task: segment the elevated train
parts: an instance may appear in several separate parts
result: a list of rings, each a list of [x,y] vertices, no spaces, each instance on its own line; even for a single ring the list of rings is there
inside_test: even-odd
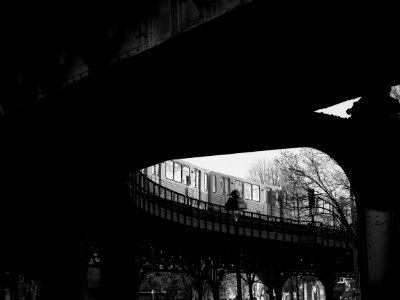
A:
[[[141,172],[155,182],[165,187],[174,191],[202,201],[224,206],[233,190],[239,190],[243,198],[247,205],[247,211],[279,217],[281,204],[279,195],[280,187],[254,182],[237,177],[225,174],[202,168],[181,160],[170,160],[142,169]]]
[[[209,228],[214,228],[214,223],[227,224],[232,224],[234,215],[227,212],[224,207],[232,191],[236,189],[240,191],[247,206],[240,219],[240,226],[251,228],[266,230],[276,237],[278,233],[301,235],[310,235],[318,237],[320,242],[336,245],[336,241],[340,241],[337,245],[342,246],[352,238],[346,232],[344,228],[340,228],[321,220],[298,219],[284,214],[284,199],[280,187],[252,182],[238,177],[216,172],[199,167],[181,160],[170,160],[142,169],[139,175],[135,172],[131,178],[133,182],[139,185],[139,193],[145,193],[153,194],[159,197],[137,197],[137,204],[150,212],[158,211],[157,215],[162,215],[167,218],[167,210],[174,212],[169,216],[172,221],[182,220],[185,224],[191,221],[193,227],[193,220],[190,216],[195,217],[198,228],[200,219],[206,220],[205,225],[210,223]],[[185,218],[179,218],[180,214],[189,216],[189,221]],[[162,208],[157,211],[155,207]],[[313,243],[317,239],[311,239]],[[255,232],[251,231],[252,237]],[[143,198],[148,200],[142,202]],[[197,199],[202,201],[192,200]]]

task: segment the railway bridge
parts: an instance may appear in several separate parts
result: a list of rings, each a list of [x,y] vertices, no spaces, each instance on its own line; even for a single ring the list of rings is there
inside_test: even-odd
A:
[[[324,284],[326,299],[332,299],[333,288],[339,277],[354,277],[354,252],[355,240],[353,235],[340,228],[321,224],[317,226],[298,221],[243,211],[236,222],[233,215],[222,206],[195,199],[166,188],[153,181],[140,172],[132,172],[129,183],[133,209],[136,213],[134,228],[140,228],[135,236],[140,236],[137,243],[147,241],[141,246],[132,246],[131,253],[142,255],[136,268],[148,271],[170,271],[191,272],[200,284],[194,288],[203,290],[203,281],[213,286],[214,298],[220,299],[218,295],[222,277],[218,281],[210,275],[220,272],[236,272],[258,274],[270,292],[270,299],[280,299],[283,286],[288,278],[293,275],[315,276]],[[200,261],[205,265],[199,272],[185,269],[184,265],[201,266]],[[146,273],[140,272],[135,280],[140,282]]]

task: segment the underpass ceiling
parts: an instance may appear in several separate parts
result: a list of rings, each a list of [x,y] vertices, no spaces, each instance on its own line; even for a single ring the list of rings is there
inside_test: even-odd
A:
[[[314,126],[323,116],[313,116],[313,111],[370,93],[378,93],[383,86],[389,94],[389,86],[400,83],[393,43],[395,27],[391,25],[392,14],[377,7],[320,4],[316,7],[304,4],[292,6],[268,4],[265,0],[255,0],[201,25],[178,35],[144,52],[99,71],[67,88],[51,93],[39,100],[24,99],[23,105],[15,105],[22,114],[4,115],[3,136],[13,157],[26,156],[29,161],[53,148],[54,158],[67,152],[94,164],[98,163],[94,156],[105,149],[105,144],[114,145],[113,151],[122,163],[132,150],[135,142],[127,138],[139,123],[156,129],[156,139],[149,141],[148,147],[156,147],[160,142],[169,144],[167,135],[159,135],[159,129],[175,129],[188,142],[186,147],[171,146],[159,154],[158,160],[177,157],[189,157],[282,148],[307,145],[316,136],[326,136],[326,132],[345,131],[347,120],[338,120],[326,115],[330,129]],[[65,46],[76,46],[85,38],[107,29],[106,23],[123,24],[152,11],[155,1],[132,3],[128,6],[119,6],[117,0],[112,6],[76,7],[72,5],[47,8],[34,5],[23,10],[8,11],[13,21],[5,38],[8,52],[7,61],[12,66],[8,70],[23,69],[32,77],[44,58],[50,58]],[[211,133],[217,127],[210,120],[229,126],[239,124],[238,132],[231,132],[234,138],[244,131],[252,133],[244,143],[238,143],[233,149],[229,142],[222,142],[219,134],[209,136],[210,142],[218,146],[218,150],[199,145],[195,136],[201,129]],[[2,70],[8,77],[6,91],[17,85],[17,76],[6,69]],[[173,125],[164,121],[170,116],[183,116],[182,123]],[[148,138],[143,131],[134,133],[137,140]],[[15,92],[10,94],[5,100],[14,101]],[[262,143],[257,139],[265,134],[268,138]],[[379,15],[385,15],[384,21],[376,21]],[[26,151],[27,145],[41,144]],[[92,49],[94,58],[98,54],[95,47],[86,50]],[[292,135],[290,139],[284,138],[288,131]],[[150,165],[157,158],[147,158]],[[349,137],[343,134],[342,141]]]
[[[170,39],[166,42],[126,61],[110,69],[98,72],[102,78],[119,77],[121,81],[131,79],[140,86],[147,78],[164,86],[176,87],[180,90],[200,90],[200,95],[207,96],[213,88],[218,96],[238,95],[254,103],[265,98],[269,106],[294,112],[305,111],[309,112],[361,96],[376,88],[398,84],[399,78],[396,66],[397,62],[392,42],[395,36],[392,14],[388,10],[380,11],[378,7],[320,4],[316,6],[310,4],[284,5],[273,5],[261,0],[256,0],[245,4],[215,19]],[[7,59],[12,69],[23,69],[27,75],[36,76],[35,71],[41,67],[41,63],[65,47],[75,47],[84,41],[85,37],[92,37],[107,28],[106,23],[121,24],[132,23],[142,15],[154,11],[159,1],[135,1],[127,6],[117,1],[112,6],[98,5],[90,7],[68,5],[64,7],[59,6],[45,7],[33,5],[24,10],[16,9],[8,11],[12,19],[5,40],[9,53]],[[9,87],[16,87],[18,78],[14,76],[7,81]],[[87,56],[95,58],[99,51],[89,47]],[[110,90],[121,85],[108,80]],[[22,99],[25,107],[30,99]],[[16,95],[11,88],[11,100]],[[48,97],[50,101],[57,101],[56,97]],[[50,73],[42,76],[49,77],[55,75]],[[101,84],[95,84],[90,88],[96,88]],[[385,17],[378,22],[379,15]],[[16,73],[8,72],[10,76]]]

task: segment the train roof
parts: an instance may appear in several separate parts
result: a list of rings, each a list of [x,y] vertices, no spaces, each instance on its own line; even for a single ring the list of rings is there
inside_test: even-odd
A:
[[[189,166],[205,171],[209,173],[214,173],[219,175],[222,176],[233,178],[237,180],[243,181],[249,183],[259,185],[261,186],[270,188],[274,190],[281,190],[281,187],[268,184],[265,184],[258,182],[250,180],[235,176],[224,173],[222,173],[211,170],[204,168],[198,166],[187,162],[181,159],[173,159],[173,161],[176,161]]]
[[[211,172],[211,170],[201,167],[198,166],[191,163],[185,161],[181,159],[172,159],[170,160],[175,161],[188,166],[204,171],[209,172]]]
[[[281,187],[276,186],[268,184],[264,184],[259,182],[250,180],[235,176],[227,174],[214,171],[210,171],[210,173],[214,173],[219,175],[228,177],[233,178],[236,180],[238,180],[249,183],[262,186],[262,187],[266,187],[270,188],[274,190],[281,190]]]

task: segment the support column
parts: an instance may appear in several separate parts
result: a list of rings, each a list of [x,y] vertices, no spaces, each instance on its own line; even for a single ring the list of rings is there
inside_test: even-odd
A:
[[[332,300],[333,298],[333,289],[336,283],[336,275],[332,272],[329,271],[319,276],[318,278],[322,283],[324,287],[325,292],[325,296],[326,300]]]
[[[81,259],[80,246],[78,242],[66,240],[49,249],[48,258],[43,267],[45,276],[40,283],[40,289],[41,299],[46,300],[55,299],[64,300],[77,300],[81,299],[82,287],[82,278]]]
[[[311,282],[306,282],[306,288],[307,296],[307,300],[312,300],[313,286]]]
[[[240,262],[237,262],[236,270],[236,274],[237,290],[237,295],[239,300],[242,300],[242,296],[241,281],[241,276],[240,267],[238,267],[238,266]]]
[[[5,299],[5,286],[6,288],[5,281],[5,275],[3,270],[1,268],[0,271],[0,299]]]
[[[218,261],[214,256],[209,262],[208,272],[208,276],[207,281],[212,290],[214,300],[219,300],[219,291],[221,283],[226,273],[226,271],[222,269],[222,265],[218,263]]]
[[[101,289],[102,299],[137,299],[137,283],[135,279],[132,261],[133,259],[133,254],[129,252],[128,248],[123,247],[119,245],[110,245],[103,250],[101,277]]]
[[[268,288],[268,292],[270,300],[277,300],[277,299],[281,300],[282,298],[282,289],[284,284],[285,284],[287,277],[282,274],[279,270],[275,270],[273,266],[268,266],[268,268],[263,272],[257,274],[261,279],[262,283]],[[274,291],[275,293],[275,298],[273,295]]]
[[[101,299],[137,299],[137,293],[133,288],[135,285],[135,279],[133,267],[133,261],[134,253],[132,245],[138,240],[134,230],[134,217],[129,205],[128,173],[122,173],[110,167],[110,171],[106,174],[102,174],[98,184],[103,187],[101,190],[101,199],[107,199],[100,202],[98,211],[100,212],[98,228],[96,228],[100,241],[99,245],[101,252],[101,266],[100,289]]]
[[[366,90],[360,101],[356,102],[350,110],[352,126],[350,131],[351,145],[344,154],[352,158],[348,163],[349,170],[353,173],[350,177],[357,202],[357,251],[360,280],[361,296],[363,300],[374,299],[388,299],[393,298],[394,289],[398,284],[398,272],[400,268],[399,249],[400,238],[399,229],[399,214],[397,206],[399,178],[397,173],[400,168],[400,149],[398,141],[398,133],[400,126],[400,106],[398,100],[389,97],[390,84],[383,82],[377,82]],[[381,185],[376,184],[376,178],[370,174],[380,174],[384,176],[384,180]],[[369,157],[374,157],[375,163],[366,164]],[[368,172],[362,171],[368,165]]]
[[[241,264],[240,247],[237,247],[236,260],[235,269],[236,267],[236,274],[237,292],[237,296],[239,300],[242,300],[242,296],[241,277]],[[235,236],[237,240],[239,236],[239,234],[238,222],[236,219],[235,222],[234,226],[235,230]]]
[[[278,273],[277,272],[274,276],[273,281],[273,288],[275,292],[275,300],[281,300],[282,298],[282,288],[286,281],[286,276],[284,276]]]
[[[365,217],[364,221],[365,231],[365,236],[363,254],[359,259],[359,265],[363,265],[363,274],[361,282],[361,291],[362,299],[377,299],[390,298],[396,285],[396,279],[398,274],[399,264],[399,259],[398,255],[400,250],[398,244],[400,240],[399,229],[399,213],[387,210],[369,209],[365,209]]]
[[[276,286],[278,287],[274,288],[275,292],[275,299],[277,300],[281,300],[282,298],[282,286]]]

